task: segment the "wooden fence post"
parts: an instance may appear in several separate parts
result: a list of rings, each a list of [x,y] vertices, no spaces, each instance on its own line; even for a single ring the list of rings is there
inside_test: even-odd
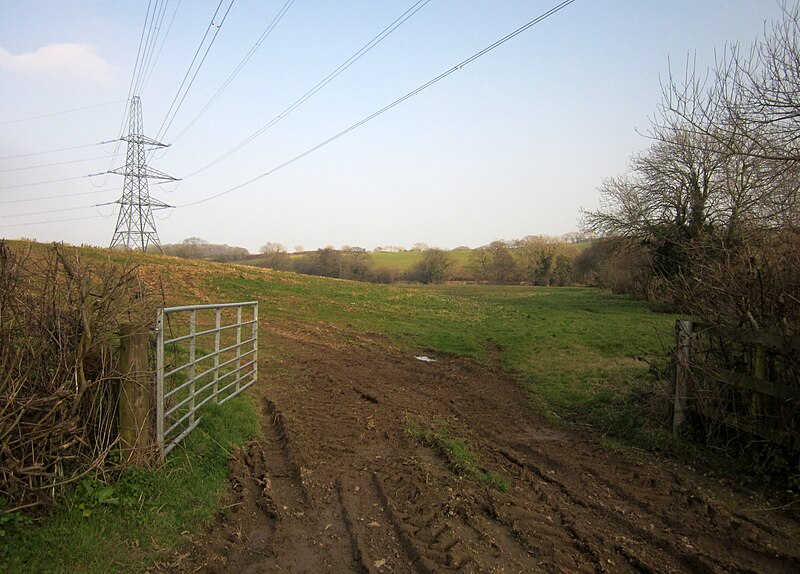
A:
[[[687,404],[687,392],[690,373],[692,321],[680,320],[676,322],[676,374],[674,400],[673,423],[673,435],[677,436],[686,420]]]
[[[152,387],[151,374],[149,370],[147,353],[148,343],[148,334],[145,326],[137,330],[131,324],[122,324],[120,328],[120,370],[122,378],[120,389],[119,410],[119,430],[122,455],[127,461],[143,464],[149,462],[150,448],[151,401]]]

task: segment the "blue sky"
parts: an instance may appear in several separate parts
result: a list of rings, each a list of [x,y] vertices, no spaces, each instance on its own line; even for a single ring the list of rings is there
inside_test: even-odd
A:
[[[643,134],[660,98],[660,80],[672,69],[682,72],[688,55],[704,70],[728,42],[750,44],[781,11],[775,0],[577,0],[566,8],[388,112],[325,147],[241,189],[200,204],[156,213],[162,243],[175,243],[192,236],[255,250],[271,240],[293,247],[412,245],[416,241],[447,248],[538,234],[560,235],[578,228],[579,208],[596,206],[601,179],[623,172],[631,154],[649,145]],[[416,0],[350,1],[296,0],[235,79],[195,124],[181,132],[207,103],[281,9],[287,0],[236,0],[163,142],[174,144],[151,159],[154,168],[185,179],[178,184],[151,185],[152,196],[179,207],[212,196],[275,168],[421,85],[556,5],[558,1],[431,0],[391,35],[295,111],[229,158],[191,177],[185,177],[225,153],[284,110],[414,4]],[[0,1],[0,210],[0,237],[108,245],[117,219],[113,201],[119,197],[123,178],[112,175],[85,177],[124,163],[124,147],[113,157],[114,144],[90,145],[118,137],[148,4],[144,1]],[[220,0],[171,0],[166,6],[162,36],[174,11],[175,17],[149,79],[141,93],[145,132],[155,137]],[[39,152],[81,145],[87,147],[44,154]],[[101,104],[90,109],[26,119]]]

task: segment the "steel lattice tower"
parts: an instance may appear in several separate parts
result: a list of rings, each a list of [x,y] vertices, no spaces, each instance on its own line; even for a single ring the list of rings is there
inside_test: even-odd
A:
[[[155,225],[153,210],[174,207],[149,196],[148,179],[156,179],[166,181],[177,181],[177,179],[162,172],[148,167],[146,157],[147,147],[166,147],[168,146],[143,135],[143,127],[141,103],[139,96],[133,96],[130,107],[128,135],[119,139],[128,142],[125,166],[107,172],[124,176],[123,195],[117,202],[120,206],[116,227],[110,246],[112,248],[120,246],[126,249],[140,249],[144,252],[150,244],[162,251]]]

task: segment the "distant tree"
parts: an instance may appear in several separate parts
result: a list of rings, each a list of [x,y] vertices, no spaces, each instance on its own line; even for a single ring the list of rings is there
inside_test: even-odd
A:
[[[380,267],[370,272],[369,276],[369,280],[374,283],[390,284],[396,282],[399,278],[398,270],[386,267]]]
[[[260,251],[261,255],[262,254],[268,255],[276,253],[285,253],[286,249],[284,245],[280,243],[276,242],[268,242],[261,246]]]
[[[235,247],[223,244],[213,244],[199,237],[190,237],[177,244],[166,244],[162,246],[164,254],[187,258],[211,260],[222,262],[241,260],[249,255],[248,249],[240,247]]]
[[[590,239],[590,234],[584,232],[578,231],[572,231],[567,233],[566,233],[561,236],[562,241],[569,243],[579,243],[587,241]]]
[[[349,253],[344,256],[344,261],[342,278],[350,279],[358,281],[369,281],[372,262],[370,255],[362,248],[354,247]]]
[[[260,248],[260,252],[263,256],[263,265],[266,267],[278,270],[289,270],[291,267],[291,260],[285,248],[281,243],[273,242],[268,242]]]
[[[304,251],[304,246],[300,245],[295,245],[293,249],[294,253],[300,253]]]
[[[189,258],[194,258],[194,259],[203,257],[204,253],[204,247],[208,245],[208,241],[198,237],[190,237],[183,240],[180,245],[175,254],[180,257]]]
[[[555,267],[557,254],[557,242],[551,238],[543,236],[527,236],[518,242],[518,250],[522,277],[528,283],[542,285],[549,285]]]
[[[433,248],[428,248],[423,253],[422,259],[413,267],[412,276],[423,283],[436,283],[445,281],[448,276],[448,271],[453,263],[452,257],[448,252],[441,249]]]
[[[503,241],[493,241],[486,249],[490,257],[490,272],[491,280],[501,284],[510,283],[518,281],[517,264],[507,244]]]
[[[413,244],[411,251],[419,252],[423,252],[430,249],[430,248],[426,243],[422,242],[418,242]]]
[[[313,274],[327,277],[338,278],[342,277],[343,267],[343,260],[342,253],[331,246],[322,249],[318,249],[312,258],[312,262],[314,263],[315,271]]]
[[[473,250],[470,256],[470,261],[469,266],[477,280],[482,281],[488,281],[492,279],[491,262],[491,257],[487,248],[486,247]]]

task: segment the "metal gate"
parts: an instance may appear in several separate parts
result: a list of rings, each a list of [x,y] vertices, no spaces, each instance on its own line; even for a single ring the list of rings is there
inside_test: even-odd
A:
[[[157,344],[156,437],[162,455],[166,455],[198,425],[200,419],[198,410],[208,402],[222,403],[243,391],[257,381],[258,317],[258,302],[251,302],[172,307],[159,309],[157,319]]]

